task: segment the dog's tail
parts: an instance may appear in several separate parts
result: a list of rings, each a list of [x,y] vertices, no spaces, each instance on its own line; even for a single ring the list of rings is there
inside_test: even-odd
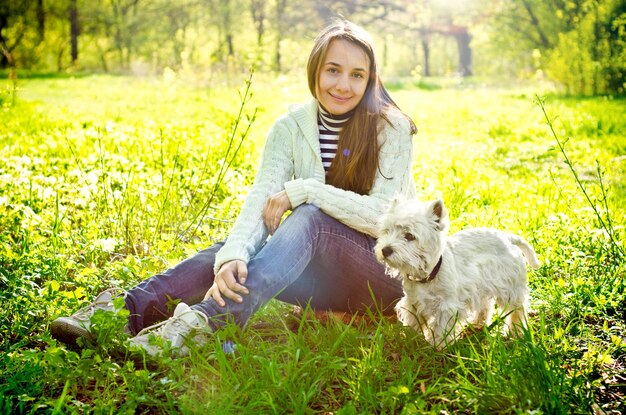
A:
[[[531,267],[536,269],[540,267],[540,263],[532,246],[523,238],[517,235],[510,234],[509,237],[510,242],[518,247],[523,253],[528,263]]]

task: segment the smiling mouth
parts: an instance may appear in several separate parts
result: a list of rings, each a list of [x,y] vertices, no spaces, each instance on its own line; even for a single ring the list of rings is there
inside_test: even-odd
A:
[[[331,93],[329,93],[330,96],[336,100],[343,102],[345,102],[351,99],[353,97],[341,97],[334,95]]]

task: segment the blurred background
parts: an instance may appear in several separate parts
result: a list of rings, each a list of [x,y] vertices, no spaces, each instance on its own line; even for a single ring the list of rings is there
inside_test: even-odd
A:
[[[577,95],[624,94],[626,83],[626,0],[320,0],[0,0],[0,71],[6,77],[43,73],[89,73],[98,72],[143,75],[175,74],[209,81],[219,75],[246,72],[253,66],[258,71],[277,74],[302,73],[315,34],[332,19],[341,15],[365,27],[374,36],[386,80],[421,83],[436,77],[473,77],[481,82],[505,82],[512,79],[551,81],[564,92]]]

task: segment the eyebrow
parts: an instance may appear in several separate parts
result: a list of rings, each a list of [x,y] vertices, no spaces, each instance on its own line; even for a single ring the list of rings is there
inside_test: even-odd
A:
[[[331,61],[328,62],[327,62],[323,65],[330,65],[334,67],[337,67],[341,68],[343,66],[339,64]],[[357,67],[358,68],[353,68],[353,71],[367,73],[367,70],[363,68]]]

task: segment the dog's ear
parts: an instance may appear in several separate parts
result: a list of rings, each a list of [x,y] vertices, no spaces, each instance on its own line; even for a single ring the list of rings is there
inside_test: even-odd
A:
[[[438,230],[441,231],[447,229],[449,223],[448,218],[447,210],[442,200],[439,199],[431,203],[433,204],[431,206],[432,211],[435,216],[435,220],[438,226]]]

